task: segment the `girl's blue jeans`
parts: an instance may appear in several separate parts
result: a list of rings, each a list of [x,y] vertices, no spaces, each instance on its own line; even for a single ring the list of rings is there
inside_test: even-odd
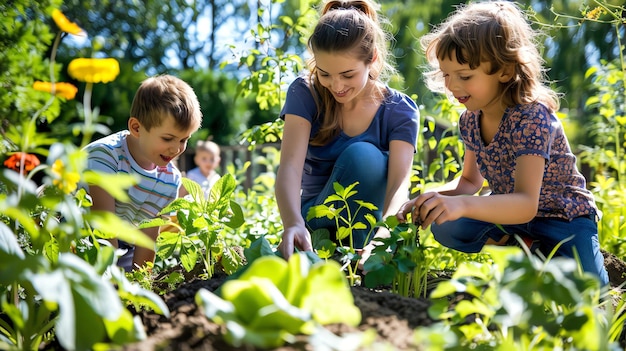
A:
[[[438,242],[447,247],[468,253],[475,253],[480,251],[486,242],[490,238],[497,242],[503,239],[505,235],[514,234],[526,236],[539,241],[541,252],[548,253],[558,244],[562,243],[556,253],[558,255],[578,259],[583,270],[598,276],[603,286],[609,283],[608,274],[604,265],[604,259],[599,246],[597,223],[594,215],[577,217],[569,221],[565,219],[538,217],[526,224],[501,226],[504,230],[494,224],[486,222],[465,218],[447,222],[439,225],[432,223],[431,231]]]
[[[309,199],[303,199],[302,206],[302,216],[306,220],[310,207],[322,204],[331,195],[335,194],[333,184],[338,181],[344,188],[358,181],[356,188],[357,193],[348,199],[349,210],[353,223],[360,222],[366,225],[366,229],[353,230],[353,248],[361,249],[374,236],[369,223],[365,218],[365,214],[370,213],[379,221],[381,220],[387,181],[388,154],[380,150],[372,144],[365,142],[356,142],[345,149],[338,158],[329,179],[321,192],[316,196]],[[326,228],[331,234],[331,240],[337,229],[337,225],[334,219],[329,219],[325,217],[308,219],[307,224],[311,230]],[[364,207],[359,209],[359,205],[353,200],[361,200],[375,205],[378,210],[371,211]],[[344,218],[348,220],[348,214],[346,209],[339,214]],[[349,245],[349,237],[340,242],[345,246]],[[345,205],[339,202],[335,202],[335,208]],[[340,225],[347,225],[340,222]]]

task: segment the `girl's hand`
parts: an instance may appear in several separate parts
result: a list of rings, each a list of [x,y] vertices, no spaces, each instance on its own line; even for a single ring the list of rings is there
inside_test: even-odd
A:
[[[283,232],[281,241],[278,248],[282,255],[285,260],[289,260],[290,256],[293,254],[295,249],[298,249],[302,251],[313,251],[312,247],[311,238],[309,233],[305,226],[294,226],[290,227],[287,227]]]
[[[401,205],[399,210],[396,215],[396,217],[401,223],[405,223],[407,220],[407,214],[410,213],[412,214],[412,218],[414,222],[418,217],[415,216],[415,204],[418,198],[416,198],[406,202],[402,205]]]
[[[418,223],[422,228],[426,228],[433,223],[441,224],[447,221],[455,220],[464,216],[464,210],[462,197],[442,195],[436,192],[429,192],[418,196],[415,200],[412,215],[413,213],[414,222]]]

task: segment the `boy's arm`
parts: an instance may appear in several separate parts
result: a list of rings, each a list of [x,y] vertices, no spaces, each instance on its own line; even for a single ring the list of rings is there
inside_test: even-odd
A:
[[[178,198],[181,198],[189,194],[185,187],[181,184],[178,191]]]
[[[92,199],[93,204],[92,209],[99,211],[107,211],[115,214],[115,199],[106,191],[102,188],[94,185],[89,185],[89,193]],[[109,240],[115,248],[119,247],[117,238],[109,239]]]
[[[155,258],[155,251],[144,247],[139,246],[135,246],[135,250],[133,258],[133,267],[142,267],[148,262],[154,262]],[[143,233],[150,237],[155,243],[160,231],[160,227],[151,227],[147,228],[141,229]]]

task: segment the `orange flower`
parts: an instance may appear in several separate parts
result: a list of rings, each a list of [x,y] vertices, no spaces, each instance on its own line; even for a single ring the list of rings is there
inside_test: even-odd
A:
[[[65,15],[59,10],[55,9],[52,13],[52,17],[55,22],[60,29],[65,32],[76,35],[86,35],[82,28],[79,27],[76,23],[69,21]]]
[[[16,152],[4,161],[4,165],[8,168],[21,173],[22,174],[29,172],[39,165],[40,163],[39,159],[34,155],[21,152]]]
[[[76,87],[70,83],[60,82],[53,84],[49,82],[35,81],[33,87],[35,90],[52,93],[54,89],[54,94],[63,97],[68,100],[71,100],[75,98],[77,91]]]
[[[68,74],[77,80],[89,83],[100,83],[98,82],[106,83],[114,80],[120,72],[119,62],[113,58],[78,58],[71,61],[68,66]]]

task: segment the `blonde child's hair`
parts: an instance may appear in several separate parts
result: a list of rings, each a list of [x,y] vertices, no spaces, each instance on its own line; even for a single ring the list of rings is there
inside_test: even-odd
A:
[[[142,82],[135,95],[132,104],[129,116],[137,118],[142,125],[149,131],[153,127],[157,127],[161,125],[165,119],[169,116],[173,117],[177,126],[181,129],[199,128],[202,121],[202,114],[197,96],[192,88],[185,82],[179,78],[169,75],[162,75],[148,78]]]
[[[421,44],[431,68],[425,75],[427,85],[431,90],[446,93],[444,79],[439,69],[438,60],[445,59],[453,59],[462,64],[468,64],[472,70],[487,62],[492,66],[489,74],[493,74],[504,68],[514,67],[514,76],[510,81],[502,84],[502,101],[507,106],[540,101],[555,113],[559,108],[559,95],[548,86],[543,65],[544,61],[539,50],[539,39],[543,33],[533,30],[524,12],[512,2],[502,1],[489,1],[461,5],[441,24],[428,34],[421,38]]]
[[[218,144],[214,142],[209,140],[203,141],[204,140],[199,140],[196,144],[196,149],[195,147],[196,152],[200,151],[204,151],[212,153],[215,155],[219,155],[220,153],[220,148]]]

